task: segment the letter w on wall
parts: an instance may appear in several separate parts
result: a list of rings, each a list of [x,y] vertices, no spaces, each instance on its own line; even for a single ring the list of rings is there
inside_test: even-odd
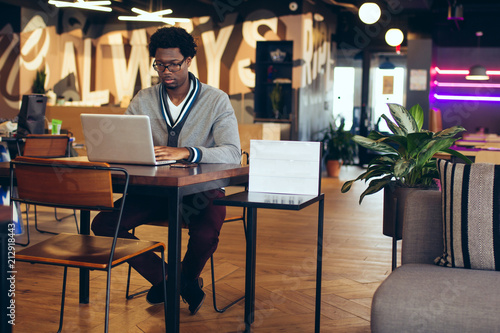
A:
[[[130,57],[127,66],[127,62],[121,33],[115,33],[108,36],[108,39],[111,46],[115,83],[117,90],[117,98],[120,102],[125,95],[132,97],[134,92],[134,88],[137,75],[137,71],[139,71],[142,85],[142,89],[151,86],[151,79],[149,69],[149,55],[147,45],[147,37],[145,29],[141,29],[132,31],[132,35],[130,43],[131,47]]]

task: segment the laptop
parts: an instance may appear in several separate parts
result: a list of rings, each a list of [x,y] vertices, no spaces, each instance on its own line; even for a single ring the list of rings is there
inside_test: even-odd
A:
[[[156,161],[149,117],[144,115],[127,115],[105,114],[81,114],[81,119],[88,159],[93,162],[102,162],[124,164],[153,165],[162,165],[175,163],[175,160],[160,161]]]

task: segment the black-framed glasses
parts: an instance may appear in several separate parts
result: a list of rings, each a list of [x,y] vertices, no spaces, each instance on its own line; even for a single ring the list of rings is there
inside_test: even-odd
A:
[[[165,65],[155,60],[153,64],[153,68],[157,71],[161,73],[166,69],[173,73],[181,70],[182,65],[186,59],[185,57],[180,63],[174,64]]]

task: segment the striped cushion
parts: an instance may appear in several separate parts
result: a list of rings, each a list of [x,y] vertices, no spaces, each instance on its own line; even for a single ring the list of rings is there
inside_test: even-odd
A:
[[[440,176],[442,191],[444,254],[436,259],[435,263],[442,266],[489,270],[500,270],[500,165],[481,163],[469,165],[458,163],[454,164],[443,160],[437,160]]]

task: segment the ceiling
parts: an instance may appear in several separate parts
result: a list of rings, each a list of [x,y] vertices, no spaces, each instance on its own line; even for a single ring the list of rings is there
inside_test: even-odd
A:
[[[385,24],[389,27],[400,27],[405,32],[412,32],[431,37],[436,45],[446,47],[475,47],[479,44],[475,33],[482,30],[483,34],[479,41],[481,47],[500,47],[500,40],[497,36],[499,24],[497,20],[500,12],[500,1],[496,0],[369,0],[379,3],[381,7],[390,13],[398,13],[391,16]],[[339,34],[342,34],[342,27],[347,35],[347,40],[353,37],[347,33],[355,25],[364,28],[355,14],[346,7],[337,7],[342,8],[339,12]],[[448,12],[449,4],[455,1],[463,6],[463,20],[448,20]],[[367,0],[340,0],[344,3],[352,4],[358,7]],[[390,4],[400,4],[394,9],[390,11]],[[341,1],[322,0],[329,3],[337,3]]]
[[[480,47],[500,47],[500,40],[497,36],[498,24],[498,13],[500,13],[500,1],[496,0],[369,0],[379,3],[382,9],[389,13],[389,18],[383,25],[392,26],[401,26],[403,31],[411,31],[421,34],[431,36],[436,44],[440,46],[461,47],[474,47],[478,45],[478,39],[475,34],[478,31],[483,31],[483,35],[480,40]],[[226,12],[242,12],[251,8],[261,8],[266,5],[271,5],[284,11],[288,9],[289,0],[272,2],[265,0],[243,0],[230,2],[217,0],[185,0],[181,1],[167,0],[113,0],[112,4],[114,16],[123,15],[135,15],[129,10],[134,7],[153,11],[168,8],[172,8],[176,17],[192,17],[209,15],[218,16],[214,4],[222,4],[234,3],[234,6],[225,8]],[[338,14],[338,39],[353,40],[353,27],[357,26],[363,28],[353,8],[358,7],[368,0],[302,0],[312,5],[319,4],[329,10]],[[463,5],[464,21],[447,20],[449,3],[455,1]],[[24,0],[0,0],[0,2],[12,5],[40,9],[40,1]],[[88,16],[93,15],[98,16],[109,15],[109,13],[92,12],[88,11]],[[296,1],[299,5],[302,1]]]

